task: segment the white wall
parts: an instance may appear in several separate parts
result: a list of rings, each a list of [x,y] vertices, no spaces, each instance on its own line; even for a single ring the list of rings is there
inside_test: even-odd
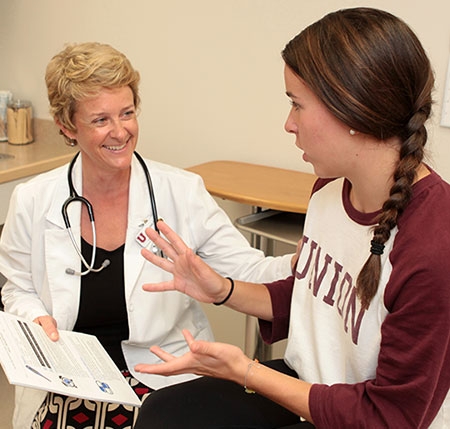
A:
[[[372,6],[388,10],[401,17],[415,29],[431,57],[437,77],[435,123],[440,116],[440,106],[450,47],[450,2],[446,0],[430,0],[423,2],[376,0],[363,2],[347,0],[132,0],[127,2],[116,0],[0,0],[0,50],[2,59],[0,67],[0,89],[10,89],[18,97],[30,99],[39,118],[49,118],[43,77],[47,61],[68,42],[94,40],[109,43],[126,53],[142,76],[142,112],[140,118],[141,132],[139,149],[146,156],[183,167],[214,159],[234,159],[306,171],[312,171],[301,159],[299,151],[294,147],[293,138],[284,132],[283,125],[289,106],[284,91],[280,53],[286,42],[307,25],[332,10],[353,6]],[[430,147],[434,150],[436,169],[450,181],[450,130],[434,125]]]

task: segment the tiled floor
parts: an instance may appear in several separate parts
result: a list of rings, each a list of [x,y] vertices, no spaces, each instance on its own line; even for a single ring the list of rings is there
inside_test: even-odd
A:
[[[8,382],[2,368],[0,366],[0,429],[12,429],[12,418],[14,402],[14,387],[8,383]]]

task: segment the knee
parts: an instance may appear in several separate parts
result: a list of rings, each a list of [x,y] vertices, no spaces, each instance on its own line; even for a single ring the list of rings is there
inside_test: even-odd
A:
[[[152,392],[146,399],[141,406],[134,429],[147,429],[150,427],[159,428],[163,428],[177,427],[178,422],[172,420],[180,417],[180,411],[176,407],[184,403],[183,398],[177,398],[177,390],[169,387]]]
[[[150,423],[150,417],[156,418],[160,413],[153,411],[158,409],[161,413],[165,413],[165,408],[170,403],[165,394],[163,389],[152,392],[142,404],[140,408],[138,418],[134,429],[145,428],[149,427],[147,423]]]

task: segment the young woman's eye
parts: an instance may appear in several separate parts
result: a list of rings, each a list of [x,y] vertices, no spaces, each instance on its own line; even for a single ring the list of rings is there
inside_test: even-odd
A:
[[[294,110],[298,110],[300,109],[300,105],[294,101],[292,100],[290,100],[290,104],[291,106]]]

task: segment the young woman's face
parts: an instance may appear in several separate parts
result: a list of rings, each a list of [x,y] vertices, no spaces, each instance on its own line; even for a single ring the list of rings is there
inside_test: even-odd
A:
[[[291,100],[292,106],[285,124],[285,130],[295,135],[296,139],[295,143],[297,147],[303,151],[303,159],[312,164],[316,175],[325,178],[339,177],[346,176],[346,172],[351,166],[351,160],[355,158],[355,145],[351,138],[349,127],[344,124],[331,114],[322,102],[309,88],[289,67],[285,66],[285,80],[286,94]]]
[[[137,143],[138,133],[138,125],[132,90],[127,86],[111,89],[103,88],[99,94],[94,97],[78,102],[73,119],[76,131],[72,133],[65,131],[66,135],[77,140],[78,145],[83,156],[83,168],[94,168],[98,171],[112,172],[129,168],[131,164],[131,159]]]

